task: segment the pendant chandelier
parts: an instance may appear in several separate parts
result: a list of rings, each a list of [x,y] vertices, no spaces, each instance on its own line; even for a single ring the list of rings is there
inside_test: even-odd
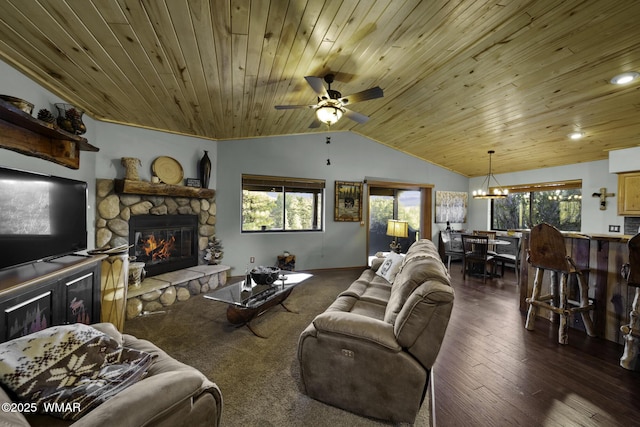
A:
[[[491,156],[496,152],[493,150],[488,150],[489,158],[489,172],[479,189],[472,192],[473,197],[476,199],[495,199],[506,198],[508,195],[508,190],[502,188],[493,174],[492,171]],[[491,187],[491,182],[492,178],[495,183],[495,187]]]

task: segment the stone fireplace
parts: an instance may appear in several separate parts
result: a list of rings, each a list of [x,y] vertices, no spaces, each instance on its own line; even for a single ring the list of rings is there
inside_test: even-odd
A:
[[[229,267],[221,265],[209,265],[204,259],[205,251],[215,240],[216,208],[213,190],[206,190],[207,198],[197,189],[138,181],[98,179],[96,183],[96,248],[131,245],[130,256],[136,256],[136,261],[144,262],[148,277],[137,288],[129,287],[126,297],[126,318],[130,319],[139,315],[162,311],[165,307],[225,284]],[[137,187],[142,194],[136,194]]]

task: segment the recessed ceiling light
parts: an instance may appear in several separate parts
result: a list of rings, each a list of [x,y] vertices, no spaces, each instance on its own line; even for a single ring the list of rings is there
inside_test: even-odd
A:
[[[632,71],[634,72],[628,72],[617,75],[610,80],[610,83],[620,85],[629,83],[637,79],[640,75],[638,72]]]
[[[578,140],[584,137],[584,133],[582,132],[573,132],[569,134],[570,139],[574,140]]]

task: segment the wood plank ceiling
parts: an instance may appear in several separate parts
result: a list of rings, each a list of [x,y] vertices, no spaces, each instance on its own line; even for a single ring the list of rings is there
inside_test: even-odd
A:
[[[384,97],[352,105],[351,109],[371,117],[365,125],[343,118],[330,130],[355,132],[396,149],[471,177],[487,174],[489,149],[494,149],[493,170],[498,173],[606,159],[608,150],[640,145],[640,83],[617,87],[608,82],[617,73],[640,70],[640,1],[634,0],[378,0],[254,0],[1,0],[0,5],[0,57],[70,103],[79,106],[95,119],[220,140],[277,135],[323,132],[326,128],[309,129],[313,110],[274,110],[276,104],[313,104],[318,100],[303,76],[337,75],[332,87],[345,95],[376,86],[384,88]],[[578,142],[568,140],[567,134],[580,129],[586,136]]]

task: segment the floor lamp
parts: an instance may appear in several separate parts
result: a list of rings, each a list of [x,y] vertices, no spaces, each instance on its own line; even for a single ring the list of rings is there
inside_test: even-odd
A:
[[[401,250],[400,244],[398,242],[398,238],[404,238],[408,237],[408,222],[406,221],[397,220],[389,219],[387,225],[387,230],[386,234],[395,238],[390,245],[391,250],[399,254]]]

